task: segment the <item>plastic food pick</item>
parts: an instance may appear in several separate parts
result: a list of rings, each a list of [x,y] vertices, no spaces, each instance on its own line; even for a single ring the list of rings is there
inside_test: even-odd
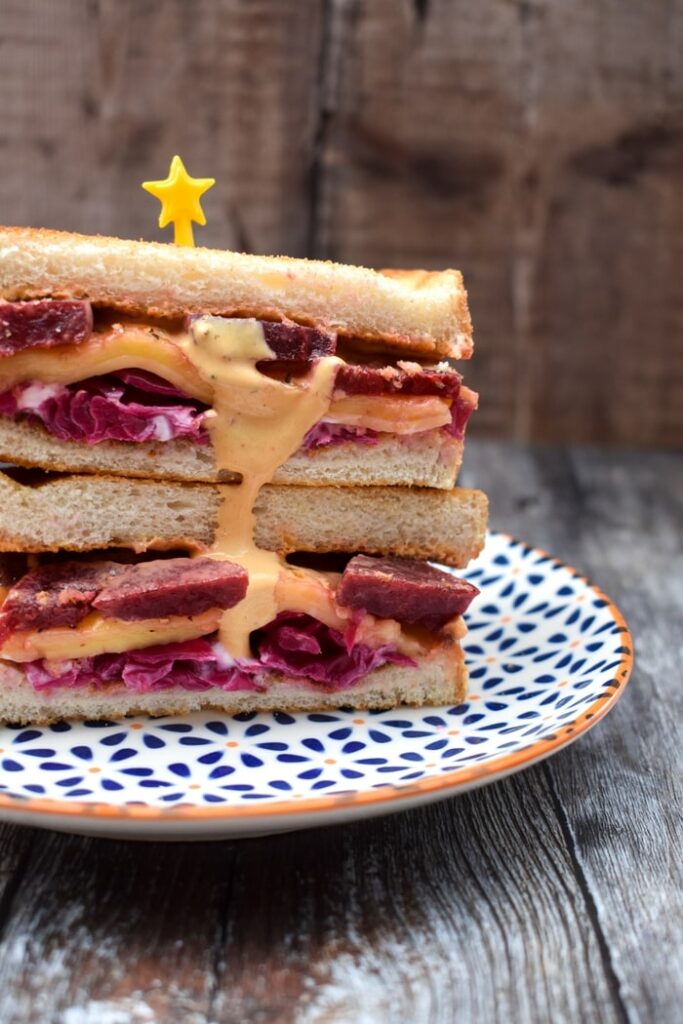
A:
[[[157,198],[162,205],[158,223],[162,229],[172,222],[174,226],[174,244],[185,246],[194,246],[192,222],[205,225],[206,219],[200,203],[200,197],[216,183],[214,178],[192,178],[188,173],[180,157],[176,154],[172,160],[168,176],[165,180],[143,182],[142,188]]]

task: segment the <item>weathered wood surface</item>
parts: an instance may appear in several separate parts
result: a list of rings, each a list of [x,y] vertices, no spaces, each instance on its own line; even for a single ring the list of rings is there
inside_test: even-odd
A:
[[[454,262],[465,268],[480,350],[470,378],[489,397],[477,427],[501,433],[572,441],[610,439],[655,443],[683,438],[683,367],[680,343],[683,196],[676,180],[683,157],[683,5],[679,2],[600,0],[591,4],[450,0],[404,3],[388,0],[359,4],[334,1],[331,55],[340,55],[328,78],[322,199],[317,213],[319,253],[343,260],[438,267]]]
[[[319,0],[190,0],[65,0],[2,0],[0,7],[0,93],[2,97],[0,211],[2,223],[38,225],[132,237],[168,239],[156,226],[159,205],[140,189],[141,181],[165,176],[172,154],[181,153],[191,173],[216,177],[218,184],[203,201],[209,225],[196,235],[199,242],[256,251],[305,249],[309,233],[307,185],[317,114],[317,52],[321,36],[322,9]]]
[[[191,171],[215,176],[219,184],[205,199],[209,225],[199,236],[204,244],[322,256],[374,265],[460,266],[466,273],[477,332],[478,357],[468,377],[488,398],[473,428],[481,434],[576,441],[599,440],[671,445],[683,443],[683,188],[683,0],[548,0],[144,0],[2,0],[0,7],[0,221],[157,238],[155,203],[139,189],[140,180],[162,176],[174,151],[182,153]]]
[[[461,1024],[465,1022],[678,1024],[682,1002],[683,903],[680,750],[683,579],[680,525],[683,520],[683,460],[674,457],[472,443],[467,452],[465,482],[483,484],[491,493],[494,524],[542,546],[588,572],[618,601],[633,627],[638,655],[636,672],[619,705],[594,731],[544,764],[494,786],[416,811],[344,827],[234,843],[163,845],[88,840],[4,826],[0,831],[0,1020],[31,1024],[101,1024],[276,1022],[280,1024]]]

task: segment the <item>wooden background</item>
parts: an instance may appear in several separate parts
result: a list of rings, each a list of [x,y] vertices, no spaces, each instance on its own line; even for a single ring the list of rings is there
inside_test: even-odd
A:
[[[209,221],[201,242],[262,252],[306,254],[374,265],[460,266],[469,285],[478,349],[467,380],[485,396],[474,427],[480,435],[679,446],[683,444],[683,0],[299,0],[0,0],[0,221],[156,238],[157,205],[138,188],[143,179],[164,177],[172,153],[182,154],[192,174],[216,176],[218,183],[205,202]]]

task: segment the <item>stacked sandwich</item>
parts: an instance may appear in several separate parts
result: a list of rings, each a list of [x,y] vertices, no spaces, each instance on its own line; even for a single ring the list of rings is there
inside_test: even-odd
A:
[[[459,272],[376,272],[348,266],[25,229],[0,229],[0,458],[18,468],[0,474],[0,718],[13,721],[47,721],[71,716],[114,717],[140,711],[159,714],[213,707],[227,712],[454,703],[465,695],[462,618],[477,589],[428,560],[462,568],[483,546],[487,506],[483,493],[454,487],[462,456],[464,430],[477,399],[445,359],[468,359],[473,346],[466,297]]]

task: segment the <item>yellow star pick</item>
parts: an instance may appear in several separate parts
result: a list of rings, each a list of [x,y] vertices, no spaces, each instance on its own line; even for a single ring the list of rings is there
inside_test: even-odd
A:
[[[200,197],[216,183],[214,178],[192,178],[188,173],[180,157],[177,155],[172,158],[168,177],[164,180],[143,182],[142,188],[157,198],[162,204],[159,220],[159,227],[163,228],[173,221],[174,227],[174,244],[185,246],[194,246],[192,222],[205,225],[206,219],[200,203]]]

